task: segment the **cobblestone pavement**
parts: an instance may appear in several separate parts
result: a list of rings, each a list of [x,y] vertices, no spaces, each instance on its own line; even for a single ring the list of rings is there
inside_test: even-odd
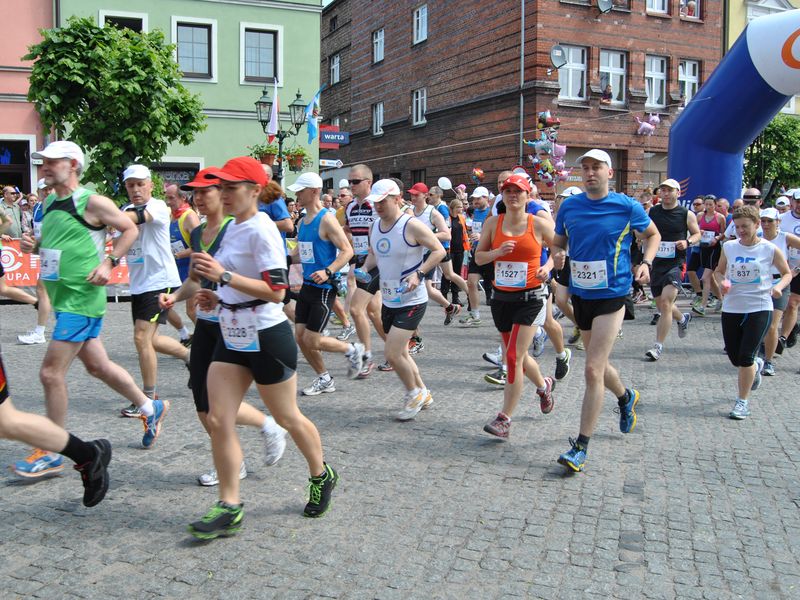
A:
[[[162,436],[152,451],[139,450],[140,422],[116,416],[125,403],[76,364],[70,372],[69,428],[82,437],[108,436],[114,444],[111,491],[99,507],[84,509],[78,475],[67,468],[60,477],[23,486],[10,474],[0,485],[0,577],[2,598],[318,598],[788,598],[800,598],[800,463],[796,457],[800,435],[798,412],[800,347],[788,350],[752,401],[753,417],[739,423],[726,419],[735,395],[735,372],[723,355],[718,316],[695,320],[685,341],[672,330],[662,359],[654,364],[642,360],[654,337],[648,308],[626,326],[613,355],[625,381],[642,391],[638,426],[631,435],[622,436],[610,394],[592,442],[585,473],[567,476],[555,460],[577,433],[582,389],[583,354],[575,350],[570,377],[557,386],[555,412],[543,417],[528,382],[508,443],[483,434],[481,426],[501,408],[502,392],[481,379],[491,368],[480,355],[496,347],[497,334],[488,319],[478,328],[443,327],[441,308],[431,305],[424,321],[425,349],[419,359],[424,379],[434,393],[435,405],[408,424],[392,420],[402,398],[396,374],[375,372],[367,381],[347,381],[341,357],[327,357],[339,392],[301,400],[302,409],[320,428],[327,459],[342,475],[330,512],[318,521],[302,518],[307,472],[302,457],[292,444],[276,467],[263,466],[258,432],[241,430],[250,476],[242,483],[246,525],[238,536],[205,544],[192,541],[184,529],[216,500],[215,489],[198,487],[195,476],[211,467],[209,443],[195,416],[182,363],[160,358],[160,396],[173,402]],[[20,408],[43,413],[43,394],[36,375],[45,348],[14,345],[15,335],[34,323],[29,307],[2,306],[2,343],[14,400]],[[110,356],[137,375],[128,305],[111,305],[103,333]],[[1,441],[0,461],[7,465],[27,453],[19,443]],[[551,346],[541,358],[548,373],[555,367]],[[301,364],[300,385],[309,385],[311,369]]]

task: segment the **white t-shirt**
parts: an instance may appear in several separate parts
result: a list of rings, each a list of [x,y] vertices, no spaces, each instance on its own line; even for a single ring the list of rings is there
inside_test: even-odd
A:
[[[286,269],[286,258],[282,238],[274,222],[265,213],[259,212],[248,220],[238,224],[234,221],[229,224],[219,249],[214,258],[227,270],[245,277],[262,280],[262,272],[274,269]],[[256,315],[257,328],[260,330],[268,328],[287,320],[281,303],[268,302],[251,309]],[[229,286],[220,286],[217,291],[219,298],[226,303],[231,304],[245,303],[257,299]],[[225,313],[229,309],[221,308],[221,313]]]
[[[167,288],[176,289],[182,284],[172,251],[170,240],[170,229],[171,211],[164,201],[152,197],[146,205],[146,212],[151,215],[152,221],[138,225],[139,233],[138,237],[129,250],[126,258],[129,274],[131,294],[138,294]]]
[[[767,240],[761,239],[753,246],[745,246],[737,239],[724,244],[722,248],[727,261],[727,268],[726,277],[731,283],[731,288],[723,297],[722,311],[728,313],[745,314],[762,311],[773,311],[771,292],[773,281],[771,270],[776,246]]]
[[[789,233],[800,237],[800,218],[794,216],[791,211],[781,214],[780,225],[781,232]],[[792,248],[788,248],[787,259],[791,267],[794,268],[800,266],[800,250]]]

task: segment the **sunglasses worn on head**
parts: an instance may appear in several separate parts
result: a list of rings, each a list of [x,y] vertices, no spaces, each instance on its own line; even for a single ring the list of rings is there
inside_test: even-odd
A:
[[[745,200],[757,200],[761,199],[761,196],[759,195],[744,195],[743,198]]]
[[[366,180],[367,179],[349,179],[348,181],[350,185],[357,185]]]

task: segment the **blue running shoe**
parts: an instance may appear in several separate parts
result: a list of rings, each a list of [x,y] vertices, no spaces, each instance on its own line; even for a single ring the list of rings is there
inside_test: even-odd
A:
[[[147,449],[151,448],[160,434],[161,426],[162,422],[170,407],[169,401],[155,400],[153,402],[154,414],[150,417],[146,417],[143,413],[141,417],[143,422],[144,430],[144,434],[142,440],[142,446]]]
[[[13,469],[14,473],[19,476],[29,478],[36,478],[54,474],[64,470],[63,457],[58,454],[52,453],[39,449],[33,449],[32,453],[23,460],[15,462]]]
[[[531,354],[534,357],[539,357],[543,352],[545,347],[545,343],[548,339],[548,335],[541,327],[535,336],[534,336]]]
[[[572,448],[558,457],[557,462],[562,465],[575,472],[579,472],[583,471],[586,458],[586,449],[578,444],[577,440],[570,438],[569,439]]]
[[[635,407],[639,400],[640,396],[639,392],[631,387],[626,390],[628,398],[627,402],[623,405],[619,405],[620,419],[620,431],[627,434],[633,431],[637,422],[637,416],[635,411]]]

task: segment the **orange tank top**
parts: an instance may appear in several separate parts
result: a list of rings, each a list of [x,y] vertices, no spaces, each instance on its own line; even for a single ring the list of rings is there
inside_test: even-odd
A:
[[[542,245],[536,238],[534,227],[534,215],[527,214],[527,227],[525,233],[519,236],[511,236],[504,233],[502,229],[505,214],[500,214],[498,218],[491,246],[493,250],[499,248],[505,240],[516,241],[513,251],[494,261],[495,273],[495,279],[493,285],[496,289],[504,291],[521,291],[538,287],[543,283],[535,275],[541,264]]]

